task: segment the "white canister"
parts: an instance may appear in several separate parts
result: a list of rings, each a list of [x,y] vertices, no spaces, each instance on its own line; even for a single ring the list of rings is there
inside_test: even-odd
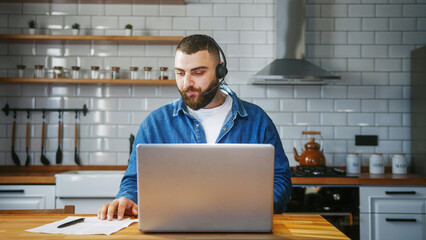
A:
[[[395,153],[392,158],[392,173],[395,174],[407,174],[407,162],[405,156],[405,154],[401,153]]]
[[[348,153],[346,157],[346,172],[349,173],[360,173],[361,171],[361,162],[358,153]]]
[[[370,174],[384,174],[384,163],[383,154],[381,153],[372,153],[372,154],[369,159],[369,170]]]

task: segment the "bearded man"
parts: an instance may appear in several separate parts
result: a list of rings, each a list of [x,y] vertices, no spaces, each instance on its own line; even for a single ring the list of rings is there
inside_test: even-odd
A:
[[[292,191],[291,176],[288,160],[284,152],[281,140],[274,124],[267,114],[257,105],[242,100],[229,88],[222,84],[227,71],[226,66],[226,60],[222,50],[212,37],[204,35],[192,35],[185,38],[178,44],[175,55],[175,71],[177,87],[182,97],[153,111],[141,124],[135,139],[127,170],[122,180],[119,192],[112,202],[101,207],[98,212],[98,218],[112,220],[115,215],[120,221],[124,215],[137,215],[137,185],[136,148],[137,144],[165,143],[164,144],[182,143],[219,144],[223,143],[272,144],[275,149],[274,194],[274,213],[282,213],[285,209]],[[220,59],[221,53],[224,61]]]

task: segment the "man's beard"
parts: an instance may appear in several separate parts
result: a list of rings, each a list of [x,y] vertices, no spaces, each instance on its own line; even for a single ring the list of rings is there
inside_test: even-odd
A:
[[[217,81],[212,82],[206,90],[206,91],[202,92],[200,88],[195,88],[191,86],[191,87],[180,90],[179,91],[185,104],[190,108],[194,110],[198,110],[205,107],[206,106],[212,101],[216,94],[219,88],[216,86],[219,84],[219,80],[215,80]],[[197,99],[195,95],[188,97],[187,92],[189,91],[197,92],[199,93]],[[202,94],[205,93],[208,92],[208,94],[204,95]],[[215,90],[211,90],[215,88],[217,88]]]

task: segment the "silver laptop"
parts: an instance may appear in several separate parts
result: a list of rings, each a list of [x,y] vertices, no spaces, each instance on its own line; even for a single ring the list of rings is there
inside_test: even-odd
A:
[[[143,232],[272,232],[274,174],[274,146],[267,144],[138,144],[137,151],[138,198],[139,229]]]

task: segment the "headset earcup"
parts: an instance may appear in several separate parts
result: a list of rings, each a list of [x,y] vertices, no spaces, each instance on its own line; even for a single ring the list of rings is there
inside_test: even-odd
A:
[[[223,63],[219,63],[216,67],[216,76],[218,79],[222,79],[227,75],[228,71],[228,69],[224,65]]]

